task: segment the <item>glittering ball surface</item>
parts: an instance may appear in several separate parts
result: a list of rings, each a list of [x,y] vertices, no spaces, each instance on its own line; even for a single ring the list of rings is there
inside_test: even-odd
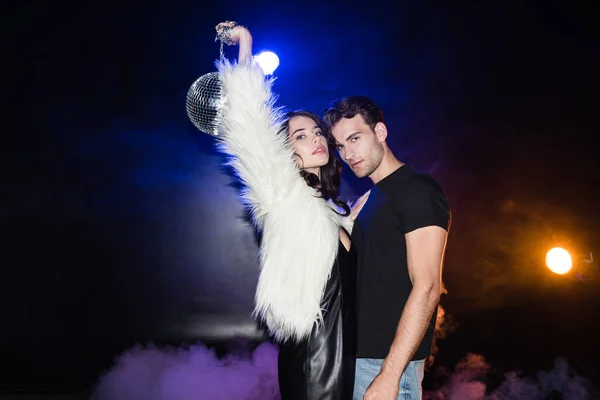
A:
[[[217,71],[203,75],[193,83],[188,91],[186,99],[186,109],[188,116],[193,124],[201,131],[214,136],[218,136],[218,128],[221,121],[223,104],[220,76]]]

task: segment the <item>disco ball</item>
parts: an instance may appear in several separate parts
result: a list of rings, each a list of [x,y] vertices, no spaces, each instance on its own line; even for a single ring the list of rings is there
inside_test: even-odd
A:
[[[219,126],[222,120],[223,108],[222,85],[219,72],[212,72],[204,75],[197,79],[191,86],[188,91],[186,99],[186,109],[188,116],[193,124],[201,131],[210,135],[217,136]]]

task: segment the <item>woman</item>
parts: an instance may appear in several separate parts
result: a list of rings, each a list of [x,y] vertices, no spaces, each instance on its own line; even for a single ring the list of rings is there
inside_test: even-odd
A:
[[[219,133],[220,148],[231,157],[231,163],[245,187],[241,196],[250,208],[255,226],[262,232],[260,255],[260,273],[256,293],[254,315],[264,322],[280,347],[278,363],[281,399],[351,399],[355,369],[355,313],[356,255],[348,233],[351,225],[350,210],[336,195],[340,180],[340,161],[335,157],[333,138],[320,116],[304,111],[284,114],[274,106],[275,97],[271,92],[271,80],[266,81],[262,71],[252,58],[252,37],[247,29],[229,21],[216,26],[219,37],[229,44],[239,44],[238,64],[223,61],[218,64],[225,101],[222,126]]]

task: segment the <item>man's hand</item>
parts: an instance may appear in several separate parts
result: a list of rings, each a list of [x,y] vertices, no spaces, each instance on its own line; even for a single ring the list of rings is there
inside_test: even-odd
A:
[[[380,372],[366,390],[363,400],[397,400],[399,393],[400,378],[393,375]]]

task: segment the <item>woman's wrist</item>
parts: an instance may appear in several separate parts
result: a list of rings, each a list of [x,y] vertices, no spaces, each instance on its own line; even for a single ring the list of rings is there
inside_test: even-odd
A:
[[[243,60],[252,56],[252,37],[250,33],[246,28],[239,34],[239,54],[238,61],[243,61]]]

